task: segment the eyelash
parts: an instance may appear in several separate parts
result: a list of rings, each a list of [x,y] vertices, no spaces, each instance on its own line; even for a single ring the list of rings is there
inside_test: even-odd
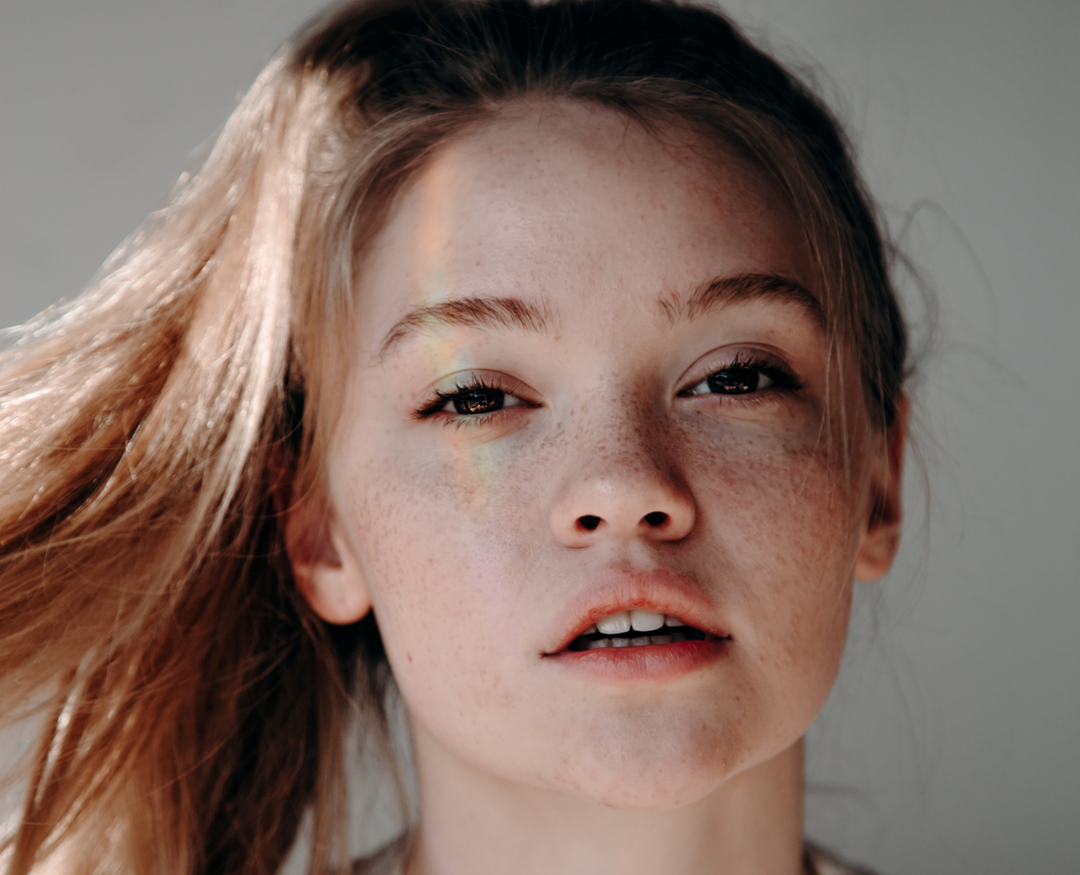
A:
[[[700,397],[697,393],[691,394],[690,390],[716,376],[725,372],[740,371],[753,371],[769,379],[773,385],[748,392],[710,393],[711,397],[725,399],[726,403],[759,403],[765,400],[761,395],[779,392],[797,392],[803,388],[803,382],[782,360],[768,353],[739,351],[730,361],[702,376],[700,380],[678,393],[678,397]],[[497,392],[521,402],[512,406],[537,407],[498,383],[479,378],[454,385],[451,391],[435,390],[435,397],[414,412],[415,418],[423,420],[444,412],[448,405],[472,395],[488,392]],[[487,413],[471,414],[455,412],[445,418],[444,423],[458,427],[479,426],[502,414],[506,408],[501,405],[495,410]],[[731,402],[730,398],[738,398],[738,402]]]
[[[738,351],[731,360],[703,375],[690,386],[679,393],[679,397],[700,397],[698,393],[691,394],[692,389],[725,372],[750,371],[757,373],[771,381],[772,385],[744,393],[709,393],[712,398],[723,399],[727,403],[761,403],[775,393],[794,393],[804,388],[804,383],[785,362],[776,356],[763,351]],[[737,402],[730,401],[737,397]]]
[[[477,394],[485,392],[500,392],[506,397],[514,398],[521,403],[512,406],[536,407],[497,382],[489,382],[481,377],[464,383],[457,383],[451,391],[435,390],[435,397],[416,411],[415,415],[417,419],[426,419],[444,411],[445,406],[456,400],[461,400],[471,394]],[[480,414],[465,414],[454,412],[443,420],[445,424],[461,428],[481,425],[503,413],[506,408],[502,405],[494,411]]]

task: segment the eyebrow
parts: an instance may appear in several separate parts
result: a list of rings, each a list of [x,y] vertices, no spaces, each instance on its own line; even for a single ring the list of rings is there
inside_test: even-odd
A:
[[[414,308],[395,323],[387,333],[379,349],[377,359],[381,360],[397,345],[408,337],[420,333],[432,333],[440,328],[452,326],[475,327],[514,328],[535,332],[542,332],[550,329],[552,318],[546,308],[512,297],[467,297]]]
[[[745,301],[767,299],[796,303],[804,309],[822,330],[826,327],[824,310],[820,301],[808,289],[791,279],[777,275],[750,273],[733,276],[715,278],[701,284],[688,296],[670,295],[659,299],[659,307],[670,324],[693,319],[716,307],[735,301]]]
[[[515,328],[535,332],[549,331],[553,320],[547,308],[513,297],[496,297],[474,296],[413,308],[394,324],[384,337],[376,357],[380,362],[396,346],[413,335],[434,332],[441,328],[455,326],[472,327]],[[819,327],[825,328],[824,310],[817,298],[807,289],[795,281],[776,275],[750,273],[728,277],[718,277],[700,284],[689,296],[670,295],[657,301],[661,311],[670,324],[692,319],[728,302],[741,300],[772,299],[797,303],[811,316]]]

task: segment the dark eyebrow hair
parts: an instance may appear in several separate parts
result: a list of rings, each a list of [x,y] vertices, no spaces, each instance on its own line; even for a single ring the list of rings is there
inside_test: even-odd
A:
[[[467,297],[414,308],[395,323],[387,333],[377,353],[377,359],[381,360],[398,343],[413,334],[432,331],[442,326],[517,328],[537,332],[548,330],[553,320],[546,307],[536,305],[514,297]]]
[[[793,280],[777,275],[749,273],[727,277],[717,277],[702,284],[688,296],[669,295],[660,299],[659,306],[664,315],[671,324],[699,316],[714,307],[731,301],[769,298],[795,302],[802,306],[822,329],[826,327],[824,311],[820,301],[806,288]]]

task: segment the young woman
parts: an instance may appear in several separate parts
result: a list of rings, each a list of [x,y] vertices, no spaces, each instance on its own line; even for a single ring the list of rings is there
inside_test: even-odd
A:
[[[344,865],[346,731],[354,720],[385,748],[387,695],[397,689],[406,708],[418,775],[418,815],[402,838],[356,871],[435,875],[490,872],[795,873],[845,871],[802,841],[801,737],[828,695],[844,644],[853,585],[887,571],[899,538],[906,342],[881,231],[836,121],[810,92],[712,10],[648,0],[389,0],[333,9],[282,49],[241,103],[208,159],[76,302],[14,334],[0,363],[0,655],[4,711],[44,715],[25,805],[5,844],[5,872],[276,873],[308,815],[312,873]]]

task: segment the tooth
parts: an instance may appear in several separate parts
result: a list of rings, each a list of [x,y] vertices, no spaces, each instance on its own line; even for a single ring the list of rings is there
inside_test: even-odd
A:
[[[630,630],[631,626],[630,612],[625,611],[605,617],[597,621],[596,625],[600,633],[608,635],[614,635],[626,633]]]
[[[599,639],[588,643],[587,649],[598,649],[612,646],[611,639]]]
[[[650,637],[646,636],[642,636],[634,639],[630,639],[631,646],[643,646],[650,645],[652,642]]]
[[[661,628],[664,624],[664,615],[652,611],[637,609],[629,611],[632,628],[636,631],[646,632],[655,630]]]
[[[652,644],[658,645],[662,645],[671,643],[672,639],[672,635],[661,635],[659,636],[650,636],[650,640]]]
[[[581,634],[586,635],[598,632],[596,624],[593,624]]]
[[[682,621],[675,617],[669,615],[664,617],[665,625],[672,627],[685,626],[686,624]]]
[[[611,647],[623,647],[630,646],[631,642],[629,638],[611,638]]]

